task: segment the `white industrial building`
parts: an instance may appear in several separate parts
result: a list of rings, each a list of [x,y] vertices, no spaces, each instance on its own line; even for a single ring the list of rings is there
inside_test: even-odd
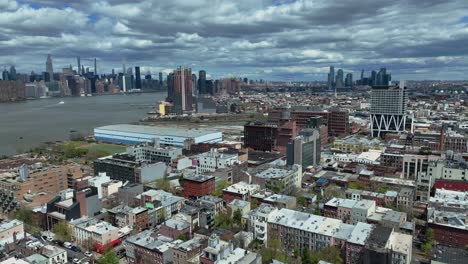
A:
[[[165,145],[184,147],[191,144],[215,142],[219,142],[223,140],[222,132],[196,129],[189,129],[171,128],[160,126],[153,126],[133,125],[122,124],[118,125],[112,125],[94,128],[94,135],[96,140],[130,145],[150,142],[154,142],[155,139],[159,139],[160,144]]]

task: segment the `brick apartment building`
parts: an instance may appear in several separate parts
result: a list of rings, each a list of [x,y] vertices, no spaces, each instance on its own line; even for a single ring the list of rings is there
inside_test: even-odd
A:
[[[188,199],[197,199],[203,196],[212,194],[215,190],[215,178],[212,176],[195,175],[191,176],[184,177],[184,181],[183,185],[184,189],[183,192],[183,196]]]

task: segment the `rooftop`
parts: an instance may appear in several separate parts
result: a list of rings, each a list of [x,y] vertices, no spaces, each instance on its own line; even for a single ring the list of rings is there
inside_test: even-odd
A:
[[[188,222],[174,219],[170,219],[166,221],[165,220],[164,225],[169,227],[173,229],[179,230],[180,231],[186,229],[190,227],[190,225]]]
[[[346,240],[350,243],[361,245],[364,245],[369,237],[374,227],[373,225],[365,223],[359,222],[355,225],[355,226],[348,240]]]
[[[188,176],[184,176],[184,180],[194,181],[199,182],[203,182],[214,179],[214,176],[202,175],[186,175]]]
[[[165,237],[161,236],[157,237],[151,230],[145,230],[133,236],[127,238],[126,241],[133,244],[143,247],[150,250],[156,250],[160,252],[164,252],[168,250],[169,250],[169,244],[172,240],[172,239]]]
[[[289,168],[285,167],[284,168],[274,167],[269,167],[265,169],[257,171],[255,174],[256,177],[265,178],[282,178],[287,176],[293,173],[296,173],[297,171],[297,167],[293,167]]]
[[[413,238],[411,235],[396,232],[392,232],[392,233],[389,239],[389,243],[388,247],[389,247],[394,251],[403,254],[407,254],[411,251]]]
[[[241,181],[241,182],[236,183],[225,188],[223,191],[233,193],[245,195],[246,194],[250,194],[260,189],[260,186],[257,184],[249,184],[245,182]]]
[[[137,125],[121,124],[113,125],[98,127],[94,130],[105,130],[110,132],[115,131],[130,133],[148,134],[154,136],[170,136],[186,138],[190,138],[203,136],[208,134],[217,133],[221,132],[213,131],[196,129],[192,129],[172,128],[165,126],[149,126]]]
[[[236,199],[235,199],[229,203],[229,205],[234,206],[241,207],[243,208],[249,205],[250,203],[247,201]]]
[[[10,229],[23,224],[23,222],[15,219],[16,220],[4,220],[4,221],[0,223],[0,232],[3,232]]]

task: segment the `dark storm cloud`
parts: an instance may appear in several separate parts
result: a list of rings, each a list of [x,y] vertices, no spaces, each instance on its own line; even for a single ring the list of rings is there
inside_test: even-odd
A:
[[[396,75],[424,78],[439,77],[446,73],[449,78],[464,78],[468,62],[468,26],[466,22],[468,0],[313,0],[216,0],[175,0],[169,1],[147,0],[68,0],[64,1],[44,0],[0,0],[0,64],[13,63],[22,71],[43,71],[46,54],[51,53],[58,68],[75,62],[75,57],[79,55],[86,61],[98,58],[100,68],[105,71],[119,67],[124,57],[128,65],[137,64],[148,70],[162,70],[167,72],[178,65],[188,65],[197,70],[205,68],[216,77],[242,75],[260,79],[325,79],[328,65],[332,64],[347,71],[371,70],[385,66]]]

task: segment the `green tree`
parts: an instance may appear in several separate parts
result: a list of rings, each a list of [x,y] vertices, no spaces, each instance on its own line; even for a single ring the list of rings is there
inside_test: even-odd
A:
[[[319,256],[319,260],[323,260],[334,264],[339,264],[343,263],[343,258],[342,258],[340,250],[336,247],[330,246],[328,246],[319,251],[318,258]]]
[[[163,190],[167,192],[171,192],[171,187],[169,179],[165,176],[165,177],[156,181],[156,187],[159,189]]]
[[[23,207],[19,209],[14,213],[13,218],[21,221],[24,223],[25,231],[31,234],[35,234],[40,232],[40,228],[35,225],[32,220],[33,218],[33,213],[30,209],[24,208]]]
[[[60,221],[53,227],[52,231],[55,235],[55,238],[62,241],[69,241],[71,240],[73,235],[73,231],[66,221]]]
[[[258,207],[259,203],[257,199],[253,198],[252,198],[250,202],[251,204],[251,210],[256,209]]]
[[[241,225],[242,217],[242,213],[240,209],[238,209],[234,211],[233,218],[233,222],[239,226]]]
[[[113,250],[111,249],[106,249],[101,257],[98,259],[96,261],[97,264],[119,264],[120,260]]]
[[[289,260],[285,253],[284,249],[282,248],[281,241],[277,239],[270,239],[272,240],[268,240],[268,247],[263,247],[265,248],[261,249],[260,253],[262,257],[262,261],[265,263],[271,263],[273,259],[274,259],[278,260],[282,262],[289,263]]]
[[[181,234],[176,238],[179,240],[186,241],[187,239],[188,238],[184,235],[186,234]]]
[[[304,264],[309,264],[313,263],[311,261],[311,256],[310,252],[308,248],[304,248],[306,249],[302,250],[301,259],[301,263]]]
[[[425,235],[424,242],[421,247],[422,251],[427,254],[429,254],[432,250],[432,249],[434,242],[435,237],[434,232],[432,228],[428,228]]]
[[[214,226],[217,228],[231,228],[232,226],[232,219],[229,214],[224,213],[220,213],[215,216],[215,222]]]
[[[220,197],[221,197],[223,193],[222,190],[227,187],[231,185],[228,181],[224,180],[220,181],[220,182],[216,184],[216,187],[214,195]]]

